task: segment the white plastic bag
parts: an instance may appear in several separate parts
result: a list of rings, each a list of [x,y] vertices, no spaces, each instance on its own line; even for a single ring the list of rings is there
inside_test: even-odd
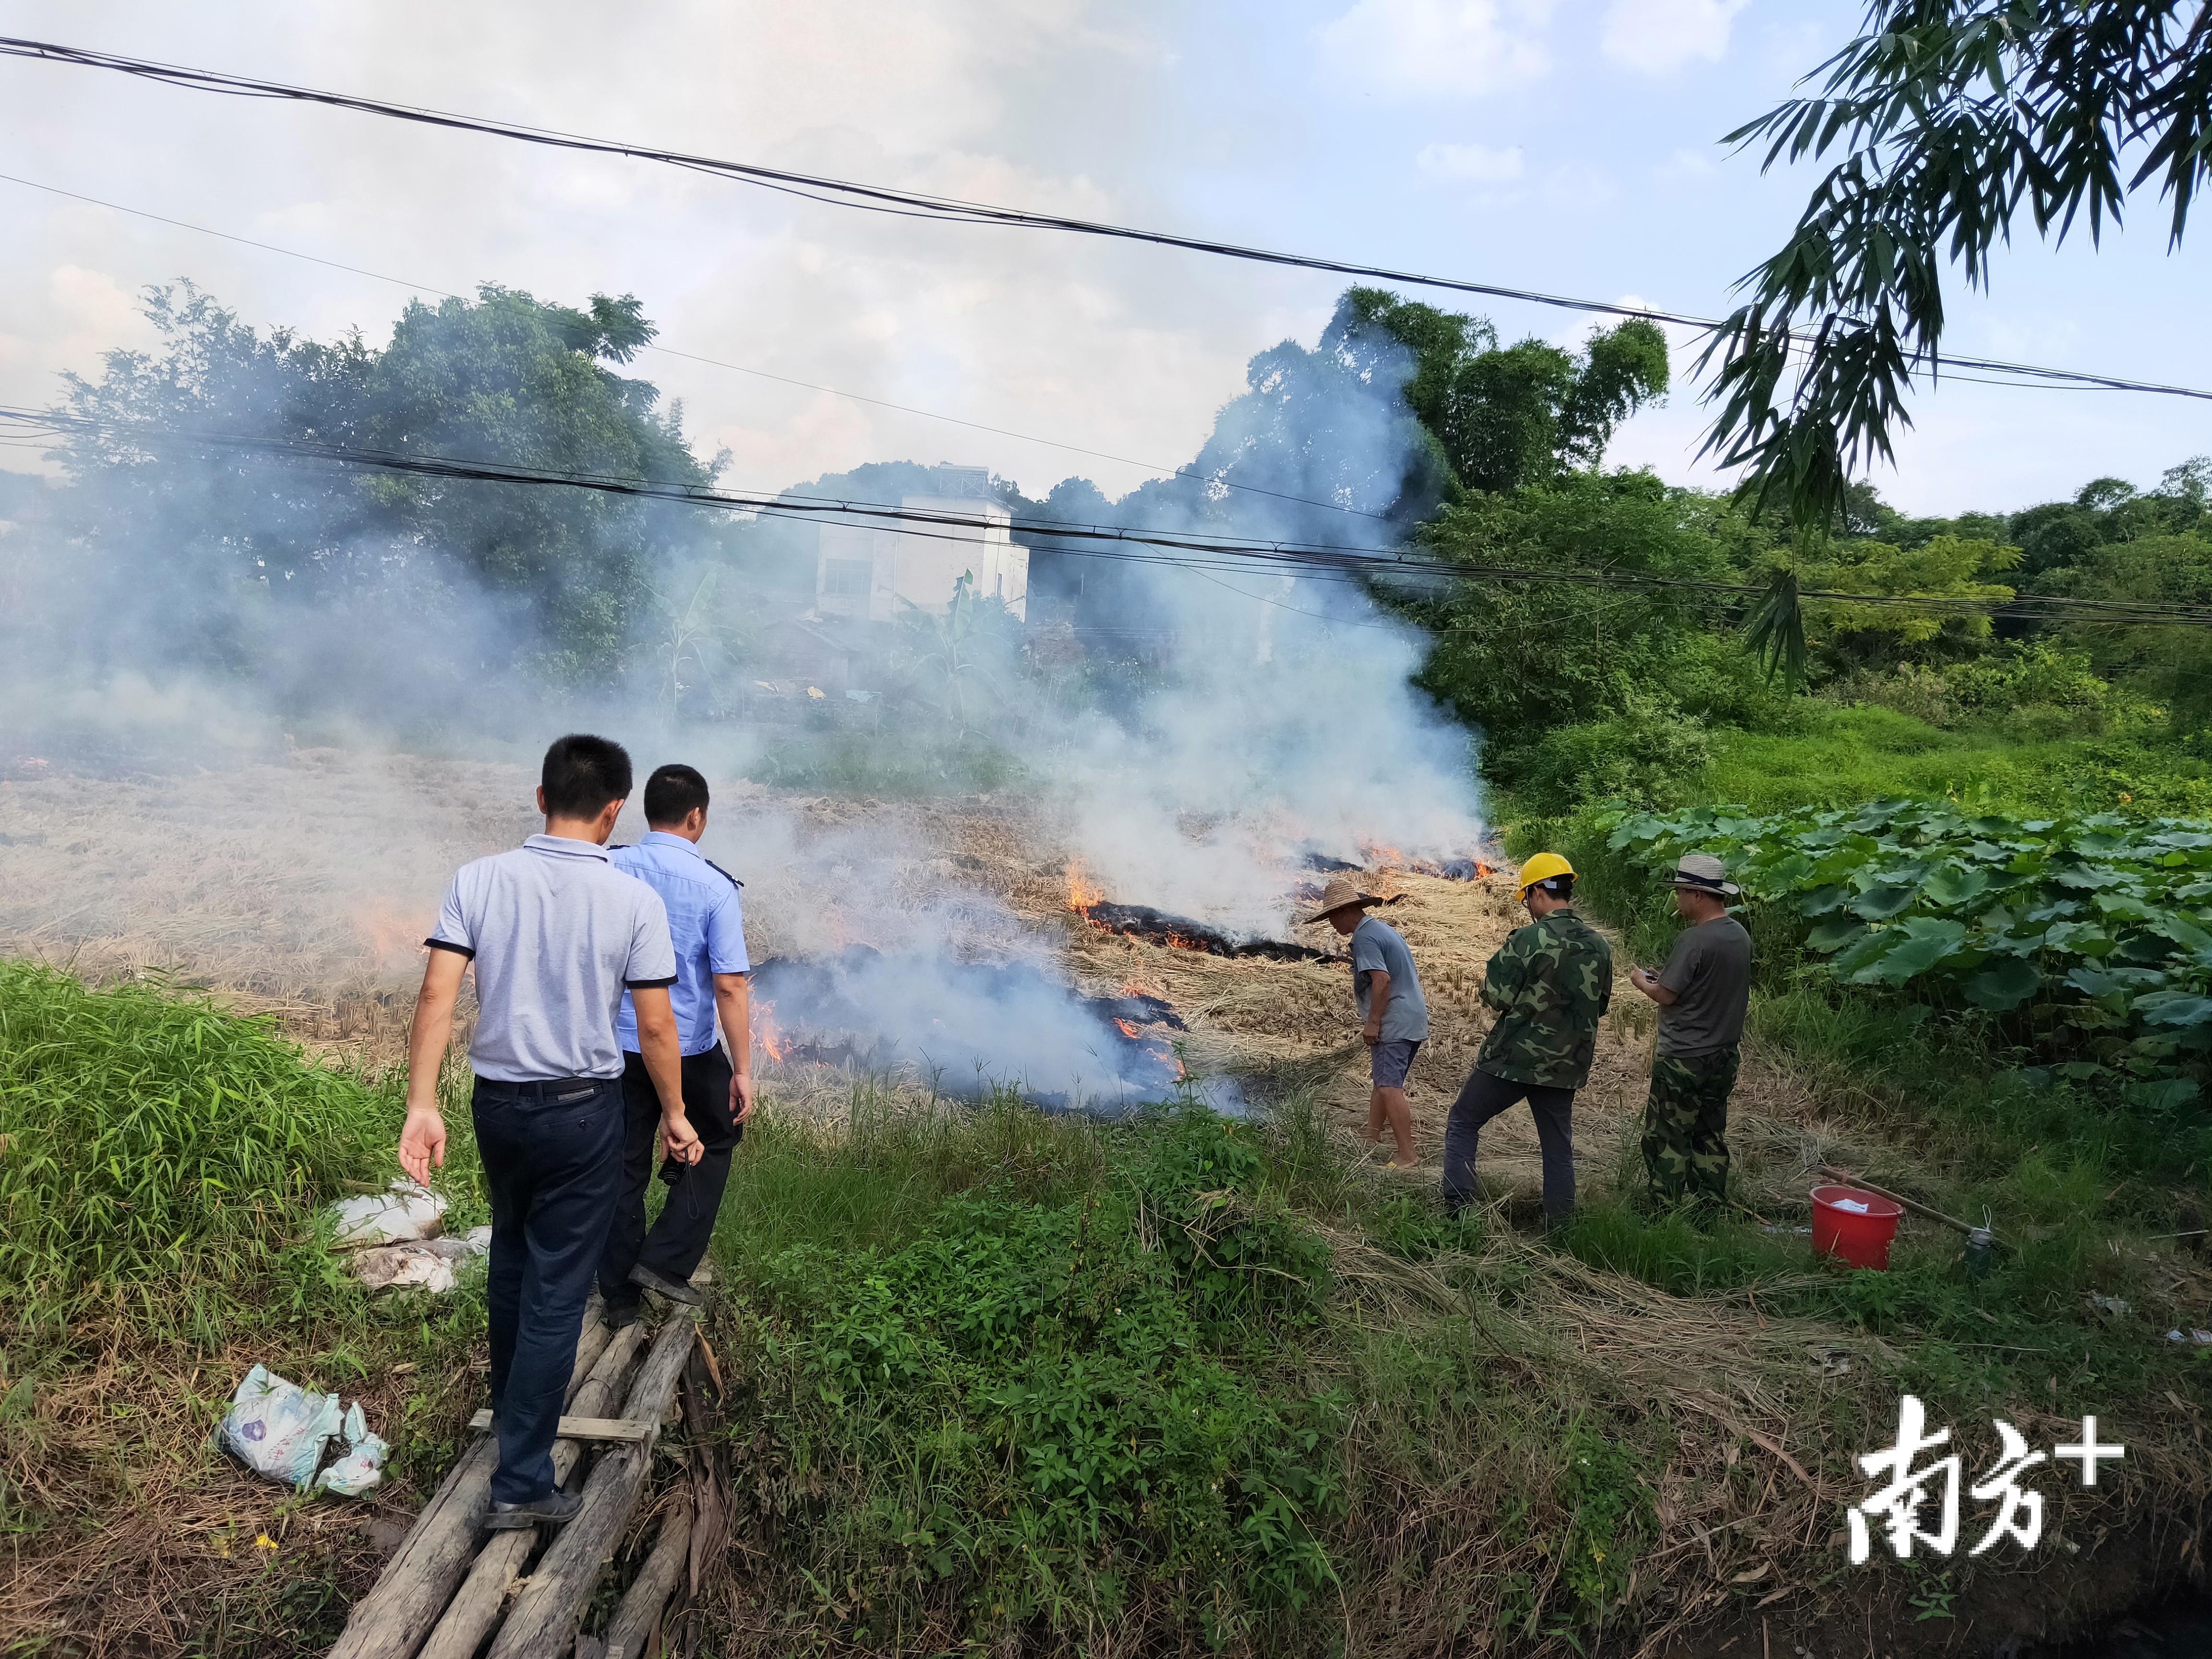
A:
[[[311,1393],[256,1364],[240,1384],[220,1431],[223,1445],[258,1473],[295,1487],[306,1486],[314,1477],[329,1440],[341,1430],[343,1417],[337,1397]]]
[[[387,1193],[359,1195],[337,1201],[326,1208],[336,1225],[335,1243],[344,1249],[432,1238],[441,1232],[447,1203],[441,1197],[404,1177],[393,1180]]]
[[[456,1283],[456,1271],[461,1264],[488,1253],[489,1228],[476,1229],[460,1239],[443,1237],[371,1247],[354,1252],[349,1264],[350,1271],[370,1291],[416,1285],[434,1294],[450,1291]]]
[[[349,1497],[359,1497],[380,1484],[382,1466],[390,1451],[386,1443],[368,1431],[357,1401],[345,1413],[343,1430],[348,1449],[314,1479],[315,1489]]]

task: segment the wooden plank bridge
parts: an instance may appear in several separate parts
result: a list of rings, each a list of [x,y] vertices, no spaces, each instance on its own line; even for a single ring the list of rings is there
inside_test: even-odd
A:
[[[468,1426],[477,1436],[419,1514],[373,1589],[356,1604],[331,1659],[649,1659],[659,1639],[662,1617],[679,1588],[696,1593],[702,1568],[724,1534],[726,1495],[712,1439],[719,1392],[712,1359],[690,1310],[676,1309],[654,1334],[641,1322],[610,1330],[595,1300],[586,1318],[553,1455],[557,1483],[583,1495],[583,1508],[564,1528],[487,1532],[490,1480],[498,1454],[483,1412]],[[690,1441],[687,1491],[665,1510],[657,1540],[600,1638],[579,1632],[604,1571],[629,1537],[663,1430],[675,1419],[678,1398]]]

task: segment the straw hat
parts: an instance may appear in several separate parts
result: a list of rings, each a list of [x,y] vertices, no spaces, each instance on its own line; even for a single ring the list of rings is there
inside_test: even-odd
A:
[[[1325,919],[1334,911],[1350,906],[1366,906],[1380,902],[1378,896],[1364,891],[1350,877],[1340,875],[1331,879],[1324,888],[1318,908],[1311,915],[1301,919],[1306,922],[1316,922]]]
[[[1680,858],[1676,870],[1664,884],[1726,896],[1740,896],[1741,889],[1726,878],[1726,866],[1719,857],[1709,854],[1690,853]]]

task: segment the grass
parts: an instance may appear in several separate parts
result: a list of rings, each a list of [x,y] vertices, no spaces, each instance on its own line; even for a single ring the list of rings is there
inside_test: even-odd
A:
[[[214,1448],[210,1436],[240,1376],[257,1360],[307,1386],[356,1398],[396,1450],[387,1479],[393,1497],[423,1492],[441,1475],[475,1401],[484,1309],[477,1285],[447,1297],[367,1297],[325,1247],[315,1212],[331,1198],[388,1179],[398,1106],[392,1083],[312,1063],[265,1018],[242,1018],[155,982],[94,990],[39,964],[0,963],[0,1520],[15,1567],[0,1591],[0,1651],[36,1651],[66,1632],[61,1651],[277,1655],[327,1644],[377,1565],[346,1504],[304,1501],[249,1475]],[[459,1115],[451,1219],[465,1226],[480,1213],[464,1113]]]
[[[862,1084],[838,1128],[763,1110],[741,1147],[715,1244],[728,1293],[716,1344],[731,1394],[739,1548],[710,1596],[714,1650],[730,1655],[1044,1648],[1391,1656],[1495,1644],[1528,1653],[1589,1652],[1748,1610],[1774,1583],[1762,1560],[1814,1590],[1834,1496],[1803,1487],[1762,1444],[1784,1445],[1803,1468],[1838,1472],[1909,1385],[1954,1421],[2038,1397],[2052,1372],[2088,1389],[2130,1446],[2131,1499],[2164,1504],[2201,1486],[2193,1444],[2142,1402],[2206,1396],[2203,1358],[2087,1310],[2091,1286],[2154,1307],[2160,1273],[2134,1233],[2116,1255],[2094,1148],[2052,1146],[1941,1179],[2005,1195],[2024,1248],[1985,1282],[1963,1282],[1948,1242],[1905,1241],[1890,1275],[1828,1272],[1751,1219],[1647,1213],[1595,1182],[1571,1231],[1546,1245],[1485,1211],[1453,1221],[1355,1158],[1308,1097],[1291,1091],[1265,1125],[1231,1123],[1190,1105],[1115,1126],[1042,1115],[1011,1099],[932,1110]],[[0,1354],[0,1510],[19,1568],[0,1595],[0,1645],[258,1656],[323,1644],[375,1568],[348,1505],[298,1500],[242,1474],[206,1443],[229,1389],[253,1358],[363,1401],[398,1451],[396,1497],[424,1492],[442,1471],[480,1389],[481,1297],[368,1298],[331,1271],[307,1215],[362,1170],[381,1175],[396,1120],[383,1085],[315,1066],[261,1024],[146,987],[91,994],[49,975],[0,1023],[0,1066],[72,1109],[11,1129],[11,1150],[143,1132],[143,1099],[184,1097],[198,1055],[230,1055],[255,1105],[191,1127],[194,1170],[258,1170],[262,1203],[200,1205],[191,1178],[174,1182],[175,1249],[107,1246],[100,1273],[39,1279],[45,1309]],[[98,1182],[50,1156],[15,1161],[68,1224],[135,1237]],[[462,1109],[447,1182],[460,1222],[480,1205]],[[157,1317],[181,1261],[198,1273],[204,1320]],[[1850,1356],[1832,1375],[1807,1359],[1808,1347]],[[2077,1498],[2059,1491],[2052,1519],[2076,1527]]]
[[[2201,1486],[2148,1402],[2207,1395],[2204,1358],[2090,1310],[2091,1288],[2151,1308],[2167,1265],[2114,1218],[2086,1163],[2034,1158],[1963,1190],[2003,1197],[2018,1250],[1981,1282],[1962,1278],[1955,1240],[1908,1233],[1887,1273],[1838,1272],[1749,1216],[1651,1212],[1601,1182],[1551,1249],[1482,1212],[1455,1222],[1352,1159],[1308,1100],[1291,1096],[1259,1132],[1188,1110],[1117,1127],[1042,1117],[1007,1100],[932,1116],[860,1100],[851,1138],[764,1115],[737,1167],[716,1249],[736,1291],[722,1346],[742,1390],[744,1530],[764,1541],[717,1608],[729,1653],[784,1652],[802,1629],[812,1650],[872,1652],[1112,1644],[1136,1650],[1410,1653],[1487,1638],[1529,1650],[1583,1651],[1631,1627],[1647,1636],[1699,1606],[1711,1569],[1659,1540],[1721,1523],[1821,1542],[1833,1504],[1754,1472],[1715,1482],[1712,1459],[1749,1432],[1710,1417],[1719,1389],[1808,1468],[1840,1471],[1907,1388],[1962,1425],[2045,1401],[2054,1372],[2138,1435],[2147,1481]],[[1823,1381],[1807,1346],[1850,1360]]]
[[[2001,720],[1942,729],[1901,711],[1873,705],[1840,706],[1814,698],[1785,732],[1757,732],[1723,728],[1709,733],[1710,761],[1695,776],[1680,781],[1684,805],[1730,804],[1764,812],[1807,806],[1843,806],[1900,795],[1966,800],[1989,810],[2026,812],[2131,810],[2151,813],[2212,813],[2212,764],[2170,744],[2113,738],[2027,735],[2017,722]]]
[[[272,1021],[236,1019],[207,1002],[139,981],[94,993],[69,975],[33,963],[0,963],[0,1297],[14,1335],[59,1327],[91,1305],[113,1307],[140,1328],[218,1340],[223,1324],[219,1299],[310,1297],[286,1260],[314,1206],[373,1172],[381,1132],[397,1110],[392,1090],[337,1072],[301,1065],[297,1048],[276,1036]]]
[[[1044,1116],[1004,1097],[972,1112],[858,1112],[849,1139],[767,1115],[745,1142],[716,1244],[738,1291],[725,1352],[741,1376],[750,1437],[738,1485],[769,1549],[725,1607],[732,1651],[784,1651],[799,1629],[819,1649],[905,1651],[1055,1643],[1158,1650],[1324,1651],[1351,1639],[1397,1651],[1486,1634],[1594,1630],[1620,1619],[1628,1563],[1651,1517],[1634,1435],[1596,1427],[1569,1391],[1517,1389],[1495,1370],[1444,1283],[1403,1258],[1481,1244],[1480,1226],[1443,1224],[1356,1175],[1303,1107],[1264,1132],[1189,1105],[1116,1127]],[[1400,1255],[1351,1230],[1370,1210]],[[1348,1319],[1340,1310],[1367,1295],[1389,1318]],[[1480,1577],[1437,1571],[1445,1562],[1480,1558]]]

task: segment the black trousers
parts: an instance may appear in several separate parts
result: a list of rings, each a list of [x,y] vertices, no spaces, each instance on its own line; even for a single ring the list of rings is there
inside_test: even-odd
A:
[[[603,1298],[611,1310],[636,1305],[641,1291],[628,1280],[632,1267],[640,1265],[678,1285],[688,1280],[708,1249],[741,1127],[735,1120],[730,1100],[732,1066],[720,1045],[682,1060],[682,1092],[688,1119],[702,1143],[703,1155],[697,1164],[683,1168],[649,1233],[646,1226],[646,1196],[659,1156],[659,1100],[641,1055],[627,1053],[623,1083],[626,1114],[620,1185],[598,1273]]]
[[[1448,1212],[1455,1212],[1474,1198],[1474,1175],[1480,1127],[1526,1097],[1529,1103],[1540,1140],[1542,1170],[1542,1206],[1547,1222],[1561,1220],[1574,1209],[1576,1193],[1571,1129],[1571,1089],[1526,1084],[1503,1079],[1478,1069],[1470,1073],[1448,1114],[1443,1154],[1442,1195]]]
[[[611,1079],[517,1084],[477,1079],[471,1112],[493,1212],[487,1287],[492,1406],[498,1421],[499,1461],[490,1485],[495,1502],[532,1502],[553,1491],[551,1453],[594,1268],[601,1259],[619,1182],[623,1111],[620,1082]]]

